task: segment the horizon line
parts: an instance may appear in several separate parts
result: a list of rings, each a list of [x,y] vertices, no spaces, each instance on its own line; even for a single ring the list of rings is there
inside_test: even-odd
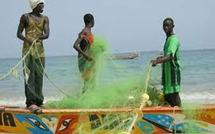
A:
[[[148,52],[146,53],[151,52],[163,52],[160,50],[140,50],[142,51],[132,50],[134,51],[129,51],[115,52],[111,54],[120,54],[134,52]],[[202,48],[198,49],[184,49],[180,50],[183,52],[184,51],[202,51],[213,50],[211,51],[215,50],[215,48],[207,48],[203,49]],[[56,57],[66,57],[73,56],[77,56],[77,54],[73,54],[69,55],[70,54],[66,55],[50,55],[46,56],[47,58]],[[17,59],[22,57],[0,57],[0,59]]]

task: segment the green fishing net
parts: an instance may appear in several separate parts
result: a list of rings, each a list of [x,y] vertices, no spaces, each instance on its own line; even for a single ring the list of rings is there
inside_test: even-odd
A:
[[[95,86],[90,86],[94,88],[90,88],[83,94],[77,94],[71,95],[68,97],[64,97],[61,101],[48,102],[45,107],[51,108],[55,108],[59,109],[64,108],[117,108],[137,108],[140,106],[142,99],[142,95],[149,93],[154,96],[157,94],[157,91],[151,86],[149,84],[151,73],[152,68],[150,64],[146,69],[146,72],[141,72],[143,73],[138,75],[136,74],[127,74],[125,78],[115,79],[111,80],[107,83],[100,81],[99,78],[106,76],[102,74],[104,72],[107,65],[107,59],[109,64],[111,59],[108,50],[108,43],[104,38],[100,37],[95,37],[94,43],[92,45],[90,52],[93,57],[95,61],[95,70],[93,74],[96,78],[88,83],[90,85],[97,85]],[[114,71],[109,70],[108,75],[112,75],[114,76],[116,72],[126,73],[126,67],[121,68],[119,64],[119,66],[115,66]],[[159,98],[154,97],[150,102],[149,105],[151,105],[159,102]],[[114,60],[110,62],[115,62]],[[76,89],[79,90],[81,89]]]

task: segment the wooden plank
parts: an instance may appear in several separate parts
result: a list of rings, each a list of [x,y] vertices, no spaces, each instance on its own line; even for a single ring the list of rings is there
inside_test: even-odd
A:
[[[132,112],[136,109],[123,108],[119,108],[121,109],[44,109],[42,110],[43,114],[50,114],[50,113],[54,114],[57,113],[55,114],[66,113],[123,113]],[[31,113],[28,109],[22,108],[5,108],[4,111],[7,112],[25,113]]]
[[[141,110],[140,110],[137,108],[132,109],[130,108],[123,108],[105,109],[43,109],[43,113],[46,114],[47,114],[54,113],[52,114],[58,113],[56,114],[65,113],[118,113],[135,112],[140,112],[140,111],[144,113],[152,113],[169,112],[181,112],[184,110],[178,107],[172,108],[174,107],[163,107],[159,106],[157,107],[145,107]],[[0,106],[0,110],[3,111],[8,112],[25,113],[31,113],[28,109],[24,108],[14,107],[4,107]],[[211,110],[215,111],[215,105],[206,105],[204,106],[199,108],[195,108],[185,109],[188,110],[197,110],[211,111]]]

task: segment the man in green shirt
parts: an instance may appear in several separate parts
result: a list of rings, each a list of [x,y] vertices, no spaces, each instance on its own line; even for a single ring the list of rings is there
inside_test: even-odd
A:
[[[181,102],[179,94],[180,90],[180,85],[181,77],[180,73],[179,50],[180,44],[178,39],[174,33],[173,30],[174,26],[174,22],[173,19],[169,18],[166,18],[163,22],[163,30],[165,31],[166,35],[166,41],[164,47],[164,56],[161,56],[156,59],[151,61],[153,66],[155,66],[162,63],[162,81],[164,97],[165,99],[172,107],[177,106],[181,106]]]

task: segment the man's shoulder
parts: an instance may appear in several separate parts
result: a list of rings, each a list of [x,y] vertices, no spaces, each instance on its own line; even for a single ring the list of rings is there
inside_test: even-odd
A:
[[[81,32],[81,33],[85,35],[89,35],[91,33],[89,29],[87,28],[83,28]]]
[[[171,48],[177,48],[181,46],[180,43],[180,42],[177,36],[175,36],[170,40],[169,44],[170,43]]]
[[[29,13],[25,13],[21,15],[20,20],[23,22],[27,22],[28,20]]]
[[[178,42],[179,44],[179,40],[177,36],[175,35],[174,35],[170,38],[170,42],[174,42],[174,43]]]
[[[175,36],[174,34],[173,39],[178,40],[179,40],[178,36],[176,34]]]
[[[44,22],[49,22],[49,20],[48,16],[41,14],[41,17],[46,21]]]
[[[46,19],[48,19],[48,16],[47,16],[43,14],[41,14],[42,17]]]
[[[22,17],[27,17],[31,14],[29,13],[26,13],[22,14]]]

